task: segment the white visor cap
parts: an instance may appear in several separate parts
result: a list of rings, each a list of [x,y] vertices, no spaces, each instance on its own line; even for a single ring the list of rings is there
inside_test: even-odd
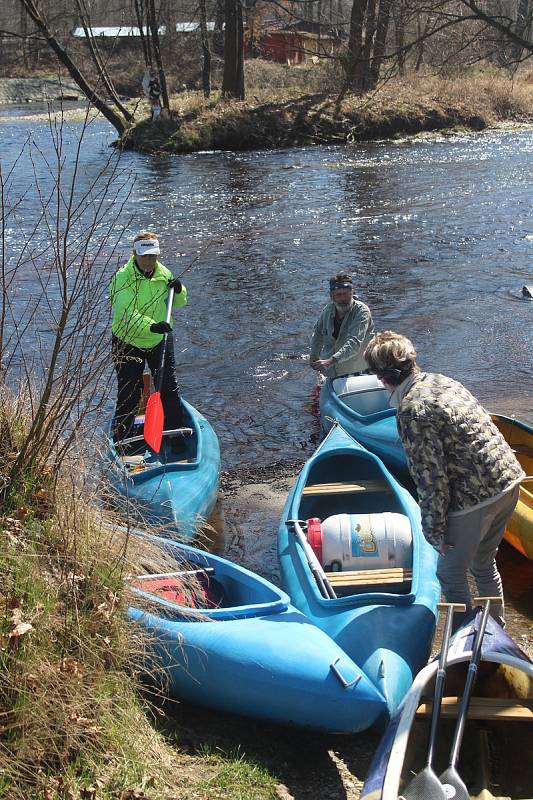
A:
[[[160,255],[160,250],[159,241],[156,239],[141,239],[136,241],[135,241],[133,246],[134,252],[138,255],[147,255],[151,254]]]

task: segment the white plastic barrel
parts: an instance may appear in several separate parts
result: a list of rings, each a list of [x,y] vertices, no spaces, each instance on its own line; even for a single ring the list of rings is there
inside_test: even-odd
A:
[[[384,512],[369,514],[340,514],[328,517],[320,525],[318,520],[310,520],[308,524],[308,535],[310,543],[322,565],[329,571],[342,571],[358,569],[408,568],[412,563],[412,534],[408,517],[399,513]]]

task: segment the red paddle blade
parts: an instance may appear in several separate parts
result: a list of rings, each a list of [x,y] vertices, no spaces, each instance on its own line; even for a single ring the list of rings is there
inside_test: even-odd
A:
[[[158,454],[160,450],[164,425],[164,413],[160,393],[155,391],[148,399],[145,415],[144,430],[144,438],[149,447]]]

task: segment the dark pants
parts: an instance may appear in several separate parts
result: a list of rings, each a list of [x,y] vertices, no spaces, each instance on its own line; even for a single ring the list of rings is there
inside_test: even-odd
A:
[[[159,366],[163,342],[150,350],[140,349],[124,342],[113,336],[112,341],[112,356],[117,376],[118,385],[116,409],[112,427],[112,434],[114,442],[130,437],[142,393],[144,364],[146,360],[152,373],[154,384],[157,385]],[[164,413],[164,428],[168,430],[181,427],[183,422],[183,414],[176,374],[173,340],[171,333],[167,339],[165,359],[161,389],[161,397]]]

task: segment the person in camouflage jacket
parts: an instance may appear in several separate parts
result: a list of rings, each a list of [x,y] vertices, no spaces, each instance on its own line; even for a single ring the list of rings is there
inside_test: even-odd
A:
[[[416,362],[416,350],[408,338],[386,330],[374,337],[367,346],[365,356],[370,368],[391,392],[391,404],[397,408],[398,429],[405,451],[410,472],[417,490],[425,539],[440,553],[437,572],[444,595],[449,602],[465,603],[468,611],[472,606],[467,576],[469,570],[474,575],[480,596],[499,596],[502,602],[493,606],[493,615],[503,625],[503,598],[501,581],[495,558],[506,524],[517,502],[520,482],[524,473],[512,450],[492,421],[488,413],[462,384],[443,375],[421,372]]]

